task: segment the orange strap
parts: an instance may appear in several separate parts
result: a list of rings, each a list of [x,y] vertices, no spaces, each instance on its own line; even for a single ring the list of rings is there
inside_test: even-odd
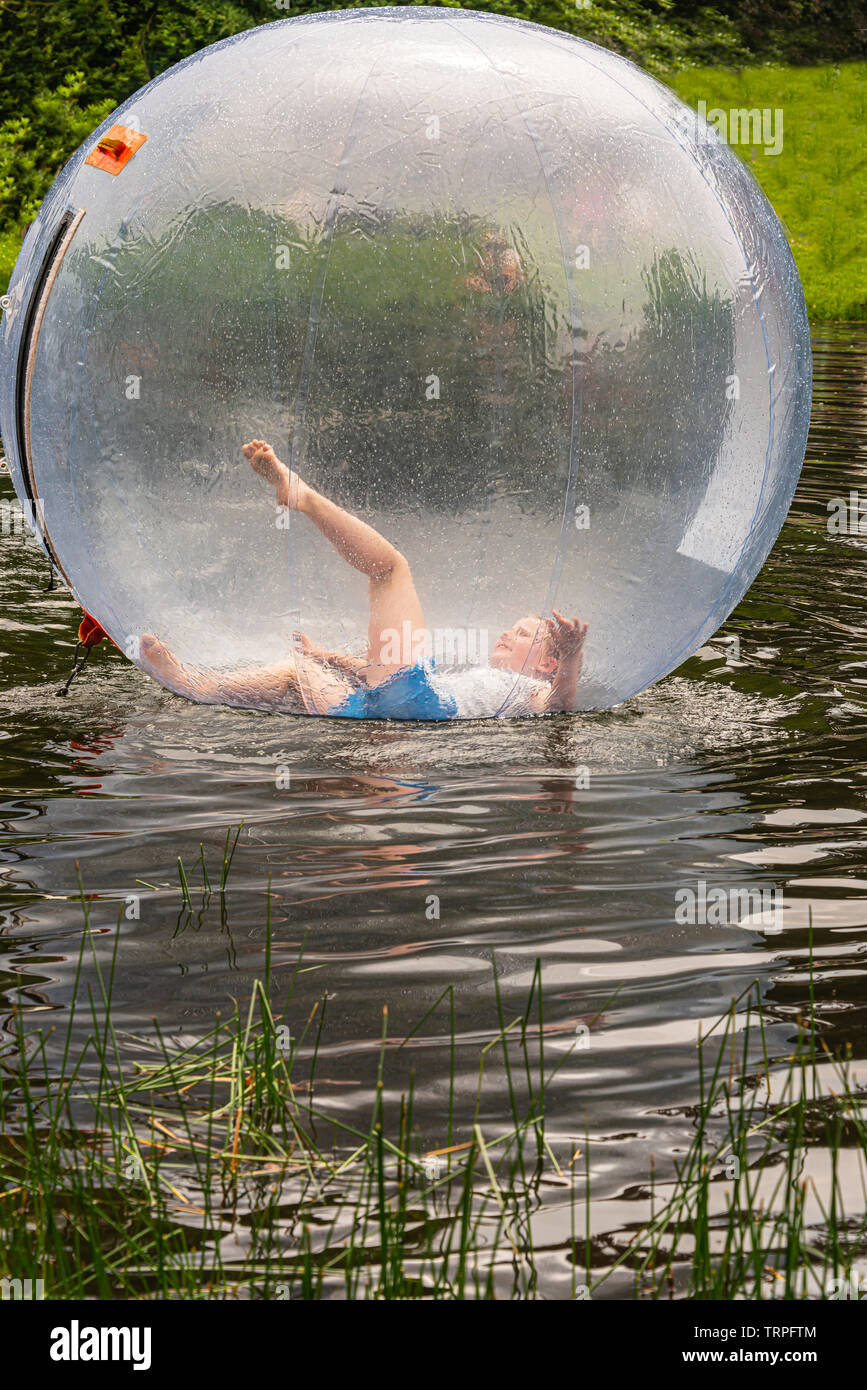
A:
[[[78,641],[88,648],[94,647],[109,636],[92,616],[82,609],[84,615],[79,625],[78,632]]]

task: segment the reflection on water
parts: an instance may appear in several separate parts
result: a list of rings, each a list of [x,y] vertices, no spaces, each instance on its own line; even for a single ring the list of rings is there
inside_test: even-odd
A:
[[[546,985],[546,1050],[566,1050],[580,1025],[592,1022],[588,1048],[569,1056],[547,1094],[550,1134],[570,1151],[589,1132],[593,1229],[601,1238],[628,1225],[636,1187],[687,1143],[697,1088],[696,1030],[714,1021],[753,979],[760,981],[771,1051],[785,1053],[808,999],[808,928],[812,917],[818,1025],[829,1044],[850,1041],[856,1060],[867,1054],[863,963],[867,942],[867,723],[865,719],[867,534],[827,534],[828,500],[867,488],[867,332],[839,327],[817,333],[814,418],[807,463],[791,516],[763,573],[722,634],[670,679],[615,712],[518,724],[423,727],[347,725],[190,706],[160,691],[117,656],[100,654],[66,703],[54,698],[74,641],[73,604],[61,593],[44,593],[46,568],[33,543],[4,537],[2,585],[4,836],[0,947],[7,1033],[17,1011],[65,1015],[83,922],[75,876],[80,872],[104,959],[120,930],[114,1024],[143,1031],[155,1015],[164,1031],[195,1035],[264,972],[265,897],[272,887],[273,990],[281,999],[304,946],[293,1008],[301,1019],[328,993],[318,1086],[321,1104],[368,1116],[385,1003],[390,1044],[402,1040],[451,983],[455,988],[457,1122],[470,1119],[481,1045],[494,1032],[493,956],[506,1011],[523,1007],[538,955]],[[438,1147],[447,1126],[448,1015],[441,1007],[399,1053],[390,1046],[385,1086],[395,1096],[416,1076],[417,1113],[426,1145]],[[563,1192],[551,1188],[539,1214],[547,1292],[569,1289]],[[214,876],[228,825],[242,822],[225,912],[198,896],[200,845]],[[721,923],[699,907],[717,888],[753,892]],[[180,854],[192,883],[194,912],[182,912],[176,881]],[[480,1120],[493,1131],[507,1118],[491,1092]],[[775,913],[757,896],[761,889],[783,895]]]

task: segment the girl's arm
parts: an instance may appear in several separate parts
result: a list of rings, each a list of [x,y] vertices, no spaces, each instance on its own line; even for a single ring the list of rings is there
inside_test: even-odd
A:
[[[557,663],[549,685],[533,695],[531,704],[535,712],[573,712],[577,701],[578,685],[583,662],[583,648],[588,626],[576,618],[570,620],[554,609],[553,616],[549,621],[549,640]]]
[[[294,641],[301,649],[305,656],[324,665],[329,666],[359,681],[365,680],[365,673],[369,667],[369,662],[363,658],[325,648],[314,642],[303,633],[296,631],[293,635]]]

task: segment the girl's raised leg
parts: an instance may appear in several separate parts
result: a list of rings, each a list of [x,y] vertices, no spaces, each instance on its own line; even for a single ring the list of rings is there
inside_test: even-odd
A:
[[[311,488],[281,462],[267,442],[254,440],[241,449],[255,471],[275,487],[278,504],[289,507],[307,516],[346,561],[369,579],[368,659],[370,666],[365,674],[368,681],[374,683],[421,657],[424,638],[424,617],[408,561],[396,548],[372,527]],[[419,634],[419,652],[406,651],[402,636],[407,631]]]

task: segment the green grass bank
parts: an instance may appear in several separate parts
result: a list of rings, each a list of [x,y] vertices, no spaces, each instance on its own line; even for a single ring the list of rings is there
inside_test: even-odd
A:
[[[768,110],[782,115],[782,147],[779,154],[766,153],[763,144],[737,146],[738,152],[751,169],[785,227],[803,284],[811,322],[867,319],[867,244],[864,209],[867,205],[867,154],[864,147],[864,130],[867,123],[867,63],[854,63],[803,68],[764,66],[735,71],[704,68],[684,70],[668,80],[680,97],[692,106],[705,102],[707,111]]]

